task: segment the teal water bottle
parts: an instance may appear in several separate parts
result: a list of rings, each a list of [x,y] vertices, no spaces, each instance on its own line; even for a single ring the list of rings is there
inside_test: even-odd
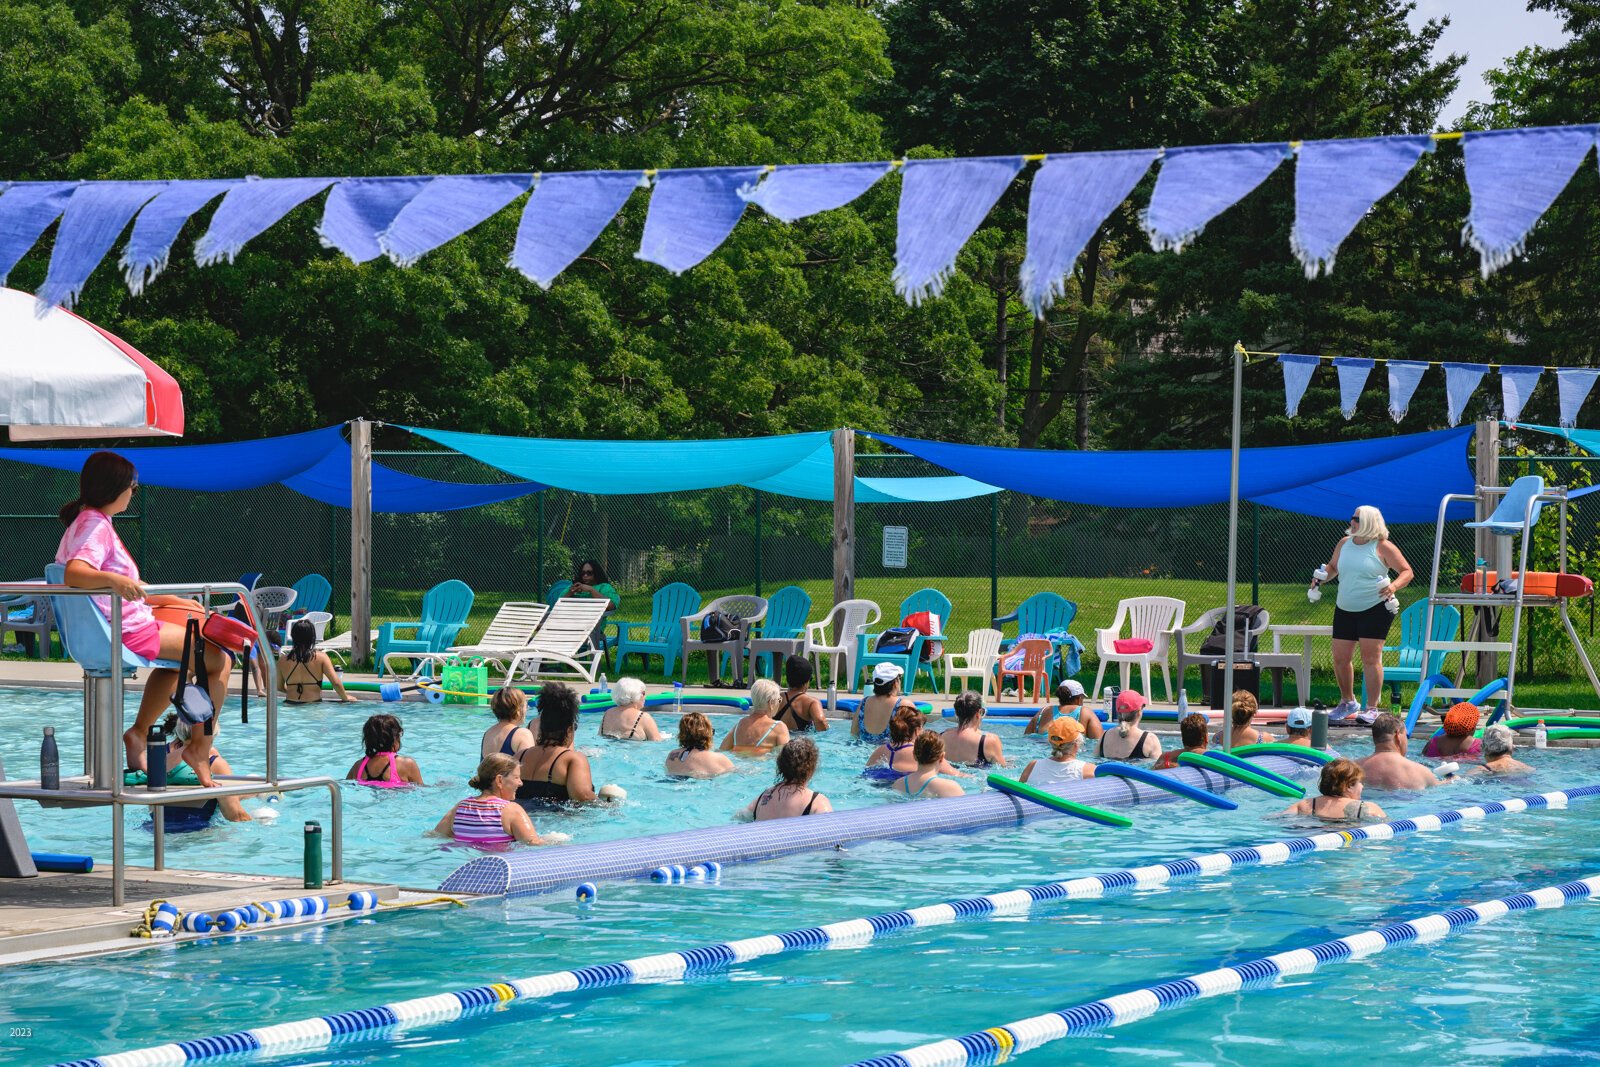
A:
[[[307,821],[304,825],[304,888],[323,888],[322,833],[320,824],[314,821]]]

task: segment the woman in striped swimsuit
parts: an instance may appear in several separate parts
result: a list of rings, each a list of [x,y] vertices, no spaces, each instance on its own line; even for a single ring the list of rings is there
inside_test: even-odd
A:
[[[521,777],[518,761],[508,755],[496,752],[483,759],[469,785],[479,791],[479,796],[461,800],[434,828],[433,833],[473,847],[499,849],[517,842],[529,845],[541,845],[553,842],[538,835],[527,813],[514,800]]]

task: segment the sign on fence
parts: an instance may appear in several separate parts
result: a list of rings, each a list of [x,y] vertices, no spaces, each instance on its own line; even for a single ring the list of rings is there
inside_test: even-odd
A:
[[[883,531],[882,565],[887,568],[903,568],[907,567],[908,545],[908,528],[903,526],[884,526]]]

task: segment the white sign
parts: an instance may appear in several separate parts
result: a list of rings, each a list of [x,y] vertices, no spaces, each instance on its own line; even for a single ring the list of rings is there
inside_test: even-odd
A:
[[[903,568],[907,567],[908,545],[908,528],[903,526],[884,526],[883,531],[882,565],[887,568]]]

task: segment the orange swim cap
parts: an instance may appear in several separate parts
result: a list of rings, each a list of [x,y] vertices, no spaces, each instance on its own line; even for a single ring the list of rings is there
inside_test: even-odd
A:
[[[1450,736],[1463,737],[1470,736],[1477,727],[1480,713],[1478,707],[1468,701],[1454,704],[1444,715],[1444,732]]]

